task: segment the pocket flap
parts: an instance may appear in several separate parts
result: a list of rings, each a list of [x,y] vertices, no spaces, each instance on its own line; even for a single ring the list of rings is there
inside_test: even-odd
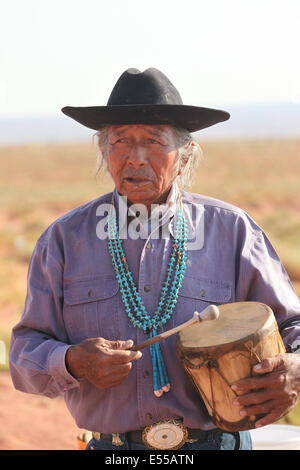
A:
[[[105,277],[101,276],[101,277],[94,278],[86,280],[74,281],[75,282],[66,283],[64,287],[64,300],[66,304],[73,305],[84,303],[92,302],[109,298],[115,295],[119,291],[119,286],[117,281],[115,277],[109,276]]]
[[[197,278],[185,276],[183,284],[179,292],[180,296],[198,299],[209,302],[220,303],[225,303],[229,301],[231,297],[231,285],[229,281],[220,281],[212,280],[201,278]]]

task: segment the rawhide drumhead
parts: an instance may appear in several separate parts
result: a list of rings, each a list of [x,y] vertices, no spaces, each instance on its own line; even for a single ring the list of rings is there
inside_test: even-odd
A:
[[[238,302],[219,305],[218,308],[220,313],[218,319],[210,321],[201,322],[186,328],[179,333],[180,342],[183,348],[197,348],[222,345],[246,338],[260,330],[271,328],[274,323],[274,316],[272,311],[267,305],[257,302]]]

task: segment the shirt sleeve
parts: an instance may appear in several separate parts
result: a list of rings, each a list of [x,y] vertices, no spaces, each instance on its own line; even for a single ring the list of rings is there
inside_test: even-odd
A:
[[[264,232],[260,230],[254,233],[251,242],[243,251],[240,267],[240,273],[239,280],[237,284],[237,300],[256,301],[267,304],[272,310],[276,319],[280,333],[286,346],[300,339],[300,301],[293,287],[290,279],[285,269],[274,248]]]
[[[30,260],[27,278],[27,292],[24,309],[20,322],[12,329],[9,357],[11,375],[15,388],[24,392],[43,395],[53,398],[72,388],[79,387],[79,382],[67,371],[65,363],[65,355],[69,344],[62,313],[63,305],[63,276],[64,264],[63,255],[55,236],[51,236],[52,231],[48,230],[45,235],[38,240]]]

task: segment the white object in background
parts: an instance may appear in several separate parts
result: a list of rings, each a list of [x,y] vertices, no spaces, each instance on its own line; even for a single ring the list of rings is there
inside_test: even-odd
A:
[[[251,436],[253,444],[253,450],[300,450],[300,426],[284,425],[276,424],[272,424],[263,427],[251,430],[250,431]]]

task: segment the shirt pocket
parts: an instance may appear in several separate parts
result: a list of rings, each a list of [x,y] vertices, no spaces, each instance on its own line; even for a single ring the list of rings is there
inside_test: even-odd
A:
[[[100,276],[84,280],[68,282],[64,287],[64,306],[63,311],[64,319],[69,338],[71,343],[77,343],[87,338],[102,337],[109,340],[114,340],[119,337],[117,313],[117,300],[119,288],[118,284],[115,278],[110,276]]]
[[[185,276],[182,286],[179,292],[177,309],[176,310],[176,326],[181,323],[190,319],[196,311],[200,312],[210,304],[220,305],[230,301],[232,293],[231,281],[213,280],[205,278],[198,278],[187,276]]]

